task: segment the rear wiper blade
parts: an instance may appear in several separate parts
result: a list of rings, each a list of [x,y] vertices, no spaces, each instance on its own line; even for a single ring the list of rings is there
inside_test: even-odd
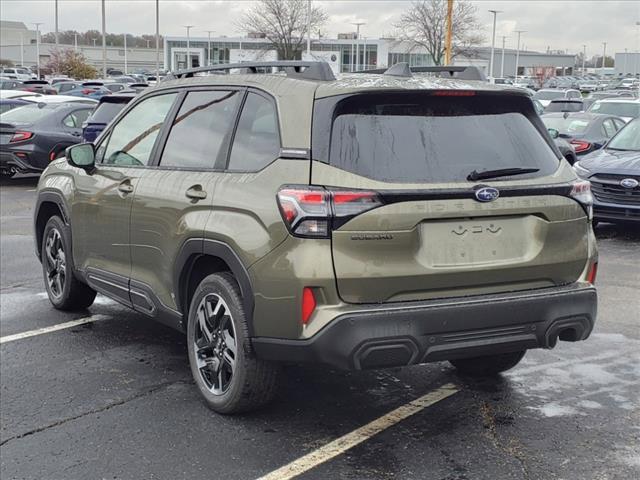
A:
[[[534,173],[539,171],[539,168],[529,168],[516,167],[512,168],[508,168],[491,170],[487,170],[480,172],[474,170],[467,176],[467,180],[472,181],[516,175],[520,175],[530,173]]]

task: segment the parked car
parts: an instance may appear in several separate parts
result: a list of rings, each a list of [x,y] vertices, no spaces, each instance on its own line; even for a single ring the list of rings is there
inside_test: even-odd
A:
[[[579,177],[590,180],[594,199],[594,220],[612,222],[629,221],[640,222],[640,118],[636,118],[630,122],[622,129],[601,149],[586,156],[573,166]]]
[[[54,95],[58,93],[56,89],[51,86],[47,81],[43,80],[27,80],[22,82],[20,89],[31,92],[39,93],[49,95]]]
[[[7,78],[0,78],[0,90],[19,90],[22,86],[22,82],[19,80]]]
[[[53,86],[59,83],[73,81],[73,79],[68,77],[54,77],[48,79],[49,83]]]
[[[23,81],[32,80],[34,76],[28,69],[19,67],[4,67],[0,69],[0,75],[6,77]]]
[[[605,115],[588,113],[546,113],[541,117],[547,128],[551,128],[557,130],[560,137],[565,139],[573,145],[577,156],[584,155],[600,148],[624,126],[624,121],[620,118],[609,115]]]
[[[9,99],[0,99],[0,114],[18,107],[23,105],[32,103],[22,98],[11,98]]]
[[[113,93],[121,91],[127,88],[129,84],[125,83],[120,83],[112,82],[110,83],[105,83],[104,86],[106,88],[111,92]]]
[[[83,82],[65,93],[66,95],[86,97],[98,100],[104,95],[108,95],[112,93],[108,88],[106,88],[104,82],[99,82],[89,81],[87,82]]]
[[[579,83],[579,88],[581,92],[588,93],[596,91],[599,87],[598,83],[596,79],[588,79]]]
[[[59,82],[51,86],[60,94],[65,94],[70,91],[76,88],[77,88],[77,86],[82,84],[82,82],[76,81],[71,81],[67,80],[69,81]]]
[[[40,172],[69,146],[79,142],[81,138],[81,125],[88,118],[95,105],[84,103],[31,103],[0,114],[0,173],[4,176],[11,176],[17,172],[24,173]]]
[[[0,90],[0,99],[20,98],[33,97],[37,97],[42,95],[41,93],[31,92],[23,90]]]
[[[397,64],[385,73],[360,73],[344,81],[335,78],[329,65],[321,62],[268,62],[251,64],[262,69],[284,69],[281,74],[221,75],[195,76],[188,70],[135,97],[94,143],[77,144],[43,173],[35,209],[35,240],[51,305],[67,311],[91,306],[98,291],[186,333],[189,359],[197,388],[211,409],[228,414],[262,406],[277,393],[278,362],[312,362],[345,369],[372,369],[447,360],[467,375],[491,375],[517,365],[528,348],[554,346],[557,340],[576,341],[588,338],[596,316],[595,278],[597,249],[590,222],[591,202],[588,185],[561,159],[526,93],[478,81],[413,75],[408,64]],[[209,67],[221,73],[230,66]]]
[[[134,91],[129,93],[120,93],[104,96],[100,99],[99,103],[91,115],[83,125],[83,130],[82,137],[85,142],[93,142],[105,128],[110,121],[114,119],[119,112],[136,96],[137,92]]]
[[[546,108],[544,109],[545,113],[560,112],[579,112],[584,111],[584,105],[582,100],[578,99],[559,99],[557,100],[552,100]]]
[[[562,90],[564,89],[542,89],[537,91],[534,97],[536,100],[540,101],[542,105],[546,108],[552,100],[567,99],[581,99],[582,97],[578,90],[570,89]]]
[[[549,133],[559,151],[571,166],[577,161],[577,157],[574,146],[565,139],[566,138],[560,137],[559,131],[553,128],[548,128]]]
[[[640,99],[629,99],[609,98],[607,99],[599,100],[592,104],[588,111],[590,113],[595,113],[613,115],[620,117],[626,122],[630,121],[632,119],[640,116]]]

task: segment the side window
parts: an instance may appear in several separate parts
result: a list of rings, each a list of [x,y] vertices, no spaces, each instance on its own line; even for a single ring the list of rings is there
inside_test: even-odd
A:
[[[602,129],[604,134],[607,138],[611,138],[616,132],[615,126],[614,125],[612,119],[607,119],[603,121],[602,125]]]
[[[273,102],[255,93],[249,93],[242,111],[235,136],[228,167],[232,171],[258,171],[266,166],[279,156],[280,142],[276,111]]]
[[[226,155],[225,145],[235,122],[236,114],[241,93],[236,91],[195,91],[188,93],[174,121],[165,145],[160,162],[160,166],[198,169],[209,168],[214,168],[218,155]]]
[[[114,165],[146,165],[149,160],[155,141],[162,127],[164,121],[175,99],[177,94],[176,93],[155,96],[142,101],[126,114],[115,126],[111,132],[104,151],[99,147],[98,157],[103,157],[102,163]]]
[[[620,130],[621,129],[626,125],[625,122],[619,119],[613,119],[614,125],[615,123],[616,130]]]
[[[92,110],[88,109],[80,109],[82,110],[77,110],[67,115],[63,120],[64,125],[70,128],[81,128],[83,123],[87,120]]]

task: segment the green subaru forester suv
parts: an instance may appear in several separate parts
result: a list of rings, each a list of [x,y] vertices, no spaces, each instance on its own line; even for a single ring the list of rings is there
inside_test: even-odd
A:
[[[464,375],[492,375],[517,365],[527,349],[555,347],[557,340],[576,341],[587,339],[596,319],[596,244],[591,225],[590,183],[579,179],[559,153],[525,92],[490,85],[466,67],[411,68],[401,63],[388,70],[349,74],[336,79],[327,64],[314,62],[273,62],[218,66],[185,71],[134,98],[93,144],[71,146],[63,159],[53,161],[39,180],[34,233],[48,295],[55,308],[68,310],[89,308],[97,292],[186,333],[190,366],[196,384],[210,407],[220,413],[244,412],[264,404],[275,395],[281,362],[316,362],[342,369],[374,369],[448,360]]]

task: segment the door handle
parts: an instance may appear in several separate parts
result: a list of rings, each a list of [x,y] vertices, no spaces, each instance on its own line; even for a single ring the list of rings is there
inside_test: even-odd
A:
[[[189,198],[196,200],[202,200],[207,198],[207,192],[202,189],[202,185],[197,184],[193,186],[186,190],[185,195]]]
[[[118,190],[122,193],[126,194],[131,193],[135,190],[129,179],[127,179],[123,181],[118,185]]]

